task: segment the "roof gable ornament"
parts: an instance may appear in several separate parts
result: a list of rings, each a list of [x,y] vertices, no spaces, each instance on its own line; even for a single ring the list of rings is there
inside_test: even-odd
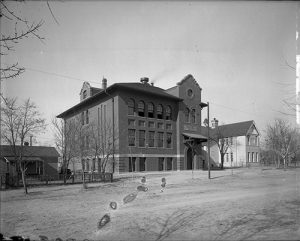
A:
[[[191,80],[195,83],[194,84],[202,90],[199,85],[198,83],[193,76],[194,75],[189,74],[188,75],[184,77],[181,81],[177,83],[177,86],[179,86],[185,83],[186,81]]]

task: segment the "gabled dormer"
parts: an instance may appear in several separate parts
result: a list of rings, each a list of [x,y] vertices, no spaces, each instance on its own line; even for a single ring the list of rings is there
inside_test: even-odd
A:
[[[100,92],[103,89],[93,87],[92,88],[88,82],[84,82],[80,92],[80,102]]]
[[[91,87],[89,83],[88,82],[84,82],[80,92],[80,102],[91,96]]]

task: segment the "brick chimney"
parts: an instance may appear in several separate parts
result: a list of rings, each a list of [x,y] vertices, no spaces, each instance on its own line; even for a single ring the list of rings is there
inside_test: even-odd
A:
[[[149,80],[149,78],[148,77],[144,77],[140,79],[140,82],[144,84],[148,84]]]
[[[217,127],[218,127],[218,121],[215,117],[211,122],[212,126],[213,129]]]
[[[104,91],[107,87],[107,79],[103,77],[102,82],[102,88]]]

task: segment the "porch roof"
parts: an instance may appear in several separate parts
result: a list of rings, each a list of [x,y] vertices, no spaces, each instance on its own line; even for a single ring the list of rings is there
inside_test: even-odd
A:
[[[207,137],[204,136],[200,134],[192,133],[188,133],[184,132],[186,133],[182,133],[182,135],[192,138],[197,139],[199,139],[203,141],[207,141]]]

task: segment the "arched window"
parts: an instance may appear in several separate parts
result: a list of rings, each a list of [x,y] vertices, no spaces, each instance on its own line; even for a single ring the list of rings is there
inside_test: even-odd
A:
[[[167,106],[166,109],[166,120],[171,120],[172,118],[172,110],[170,106]]]
[[[157,118],[159,119],[163,119],[163,107],[160,103],[157,107]]]
[[[195,109],[192,109],[191,112],[191,121],[192,123],[196,123],[196,120]]]
[[[145,115],[145,103],[143,101],[139,101],[138,106],[138,115],[144,117]]]
[[[154,118],[154,104],[152,103],[148,103],[148,117],[150,118]]]
[[[190,122],[190,112],[189,108],[186,108],[184,113],[185,117],[185,122]]]
[[[128,104],[128,115],[134,115],[135,107],[135,101],[133,99],[129,99]]]

